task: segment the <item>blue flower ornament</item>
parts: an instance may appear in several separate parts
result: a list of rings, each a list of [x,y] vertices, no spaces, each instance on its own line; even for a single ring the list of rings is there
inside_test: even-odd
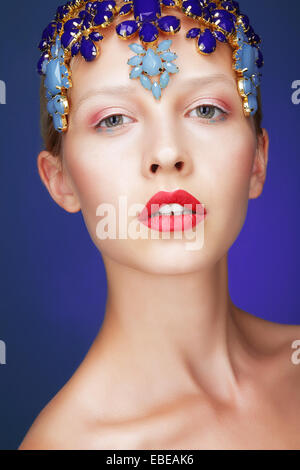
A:
[[[169,50],[172,40],[165,40],[160,43],[155,51],[150,48],[146,50],[140,44],[136,43],[131,44],[129,48],[138,54],[129,59],[127,63],[133,67],[130,75],[130,79],[139,78],[142,85],[145,89],[151,90],[154,97],[159,100],[161,96],[161,90],[167,86],[169,82],[169,74],[173,74],[179,71],[178,67],[172,63],[177,57],[177,55]],[[151,81],[150,77],[156,76],[156,75],[160,74],[159,80]]]

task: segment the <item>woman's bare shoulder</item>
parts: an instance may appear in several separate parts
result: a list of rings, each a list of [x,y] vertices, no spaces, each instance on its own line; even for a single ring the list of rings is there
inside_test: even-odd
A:
[[[241,330],[253,345],[256,345],[259,350],[272,353],[284,348],[288,348],[291,350],[295,341],[300,341],[300,325],[283,324],[267,320],[234,306],[234,316]]]
[[[80,417],[84,415],[81,410],[76,407],[72,395],[69,391],[62,389],[52,399],[42,410],[37,417],[26,434],[18,449],[19,450],[59,450],[76,449],[78,445],[78,439],[84,435],[84,420]]]

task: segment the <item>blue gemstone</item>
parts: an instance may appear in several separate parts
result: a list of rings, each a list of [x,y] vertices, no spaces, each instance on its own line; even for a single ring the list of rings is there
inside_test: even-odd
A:
[[[253,26],[250,26],[247,31],[246,34],[247,38],[250,40],[252,40],[253,34],[254,36],[254,31],[252,27]]]
[[[148,49],[144,57],[143,58],[143,71],[145,71],[148,75],[153,76],[157,75],[162,67],[162,63],[160,58],[158,54],[155,53],[152,49]]]
[[[93,2],[87,2],[85,8],[87,12],[91,12],[93,8]]]
[[[262,53],[260,49],[258,49],[258,59],[256,60],[256,64],[258,68],[261,68],[263,66],[264,62],[263,54]]]
[[[256,48],[248,44],[243,44],[243,46],[238,50],[237,55],[237,60],[235,68],[240,71],[244,71],[244,76],[251,77],[255,72],[255,68],[256,64],[255,63],[256,57],[258,57],[258,53]]]
[[[130,44],[129,47],[132,51],[138,54],[141,54],[146,52],[146,50],[141,45],[137,43],[132,43],[134,44]]]
[[[232,0],[232,3],[235,8],[237,14],[238,14],[240,13],[239,4],[237,1]]]
[[[134,56],[127,61],[127,64],[133,66],[137,66],[142,64],[142,57],[138,55],[136,56]]]
[[[240,17],[244,26],[245,30],[247,30],[249,28],[250,24],[250,22],[248,16],[244,15],[241,15]]]
[[[150,23],[144,23],[140,30],[139,35],[141,41],[149,43],[153,42],[158,38],[159,32],[155,25],[154,25]]]
[[[160,77],[160,84],[161,88],[165,88],[168,85],[169,81],[170,77],[169,79],[169,74],[167,70],[165,71],[164,71]]]
[[[138,24],[133,20],[126,20],[128,21],[124,21],[116,26],[116,31],[118,35],[124,38],[129,37],[136,33],[136,32],[138,29]]]
[[[64,26],[64,32],[68,31],[76,31],[80,25],[82,20],[78,17],[67,21]]]
[[[234,25],[232,21],[227,18],[216,18],[215,20],[214,18],[214,23],[217,25],[225,31],[229,33],[232,33],[234,30]]]
[[[134,17],[139,20],[137,21],[143,22],[147,22],[156,21],[161,15],[161,11],[160,0],[135,0],[133,4],[134,6]]]
[[[82,55],[85,59],[86,61],[90,61],[94,60],[97,55],[97,51],[96,47],[92,41],[83,37],[81,42],[81,46],[80,50]]]
[[[236,18],[236,16],[230,12],[226,10],[215,9],[212,13],[214,20],[215,23],[215,19],[227,19],[233,22],[235,22]]]
[[[67,5],[62,5],[57,8],[56,17],[59,20],[63,19],[66,14],[67,14],[69,10]]]
[[[105,24],[113,15],[114,14],[110,11],[106,11],[104,12],[98,12],[94,18],[94,25],[96,26]]]
[[[142,66],[138,66],[134,68],[133,68],[130,74],[130,78],[132,79],[136,78],[140,76],[143,70],[143,67]]]
[[[231,1],[223,1],[221,4],[222,7],[227,10],[231,12],[235,11],[235,8]]]
[[[184,2],[183,0],[182,7],[184,12],[189,15],[201,16],[202,14],[202,8],[198,0],[185,0]],[[187,13],[187,9],[189,9],[188,11]]]
[[[146,75],[142,74],[140,76],[140,81],[142,85],[145,89],[151,90],[152,86],[152,82],[151,81]]]
[[[115,8],[116,4],[117,3],[113,0],[106,0],[104,1],[98,2],[94,2],[94,5],[97,10],[97,12],[108,12],[112,10],[112,8]]]
[[[72,46],[71,51],[72,56],[73,56],[77,55],[80,50],[81,42],[80,40],[79,42],[77,42]]]
[[[181,26],[180,21],[181,20],[174,16],[165,16],[163,17],[158,19],[158,26],[162,31],[167,32],[177,32],[179,31]]]
[[[165,52],[160,55],[160,56],[164,61],[169,62],[173,61],[174,60],[178,57],[175,53],[169,52]]]
[[[155,81],[152,86],[152,90],[153,96],[157,99],[159,99],[161,96],[161,89],[159,84]]]
[[[40,43],[39,44],[38,48],[42,51],[48,46],[48,44],[46,40],[42,39]]]
[[[103,37],[100,33],[95,31],[96,32],[93,32],[89,34],[89,38],[93,41],[98,41],[103,39]]]
[[[201,32],[201,29],[199,28],[193,28],[189,30],[186,34],[186,38],[195,38],[199,36]]]
[[[165,70],[169,73],[175,73],[179,72],[179,68],[174,64],[170,62],[165,62],[167,63],[164,63]]]
[[[243,80],[243,90],[245,94],[245,95],[249,95],[253,90],[253,85],[250,78],[245,77]]]
[[[176,5],[174,0],[162,0],[163,5],[166,6],[174,6]]]
[[[86,18],[85,18],[82,23],[81,28],[82,30],[86,30],[90,28],[92,25],[92,21]]]
[[[259,35],[258,34],[254,34],[252,37],[252,41],[254,44],[258,44],[261,43],[261,39]]]
[[[203,8],[203,15],[202,13],[203,18],[207,21],[211,21],[212,19],[211,11],[208,7],[204,7],[206,8]]]
[[[225,35],[221,32],[216,30],[216,31],[213,32],[214,35],[218,41],[222,42],[226,42],[227,40]]]
[[[49,54],[45,53],[43,54],[42,54],[38,62],[37,66],[37,70],[40,75],[44,75],[46,72],[46,66],[48,62],[49,56]]]
[[[251,94],[247,97],[248,101],[248,104],[251,110],[251,115],[254,115],[258,109],[257,98],[255,95]]]
[[[167,51],[170,47],[172,43],[172,40],[165,40],[161,42],[157,48],[157,52]]]
[[[64,48],[67,48],[70,44],[76,35],[77,34],[73,31],[67,32],[69,31],[65,32],[64,32],[61,37],[61,42]]]
[[[208,4],[207,2],[206,8],[210,9],[208,10],[213,10],[217,8],[217,6],[215,2],[209,2]]]
[[[54,113],[53,116],[52,114],[54,128],[59,132],[61,132],[63,127],[63,124],[61,115],[59,114]]]
[[[128,14],[132,11],[132,4],[130,3],[126,3],[128,4],[124,4],[119,11],[119,16],[120,16]]]
[[[51,22],[44,30],[42,34],[42,39],[44,39],[48,41],[53,39],[53,37],[56,31],[56,22]]]
[[[209,54],[213,52],[216,48],[216,40],[214,36],[211,31],[207,28],[206,28],[204,32],[199,36],[198,43],[198,47],[200,51],[204,54]]]
[[[62,79],[61,75],[60,64],[58,60],[50,60],[47,65],[46,70],[45,86],[49,92],[53,95],[57,94],[57,86],[60,87],[62,86]]]
[[[255,87],[258,87],[260,84],[260,80],[261,82],[260,78],[261,78],[259,73],[258,73],[254,75],[253,74],[252,79],[253,83]]]
[[[61,114],[64,114],[65,110],[64,103],[60,96],[58,95],[54,97],[52,101],[52,105],[54,112],[57,112]]]

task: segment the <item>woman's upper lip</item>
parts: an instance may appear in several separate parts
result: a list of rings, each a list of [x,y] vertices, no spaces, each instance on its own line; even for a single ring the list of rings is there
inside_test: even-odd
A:
[[[189,209],[197,213],[202,213],[206,214],[206,210],[202,203],[188,192],[184,190],[178,190],[171,192],[161,191],[157,193],[148,201],[146,205],[143,209],[138,218],[140,220],[144,220],[149,218],[153,213],[157,212],[162,205],[167,204],[173,204],[175,203],[183,205],[181,206],[190,205],[185,209]]]

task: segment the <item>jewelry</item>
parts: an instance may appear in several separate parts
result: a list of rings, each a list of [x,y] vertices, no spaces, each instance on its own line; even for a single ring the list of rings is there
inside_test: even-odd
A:
[[[57,9],[55,20],[48,25],[43,32],[39,48],[42,52],[38,65],[38,72],[45,77],[45,83],[48,112],[52,115],[54,128],[59,132],[65,132],[68,127],[67,117],[69,110],[67,92],[72,86],[71,72],[69,66],[71,58],[79,54],[88,62],[95,60],[100,53],[100,43],[105,37],[100,33],[113,24],[117,18],[122,18],[133,14],[135,20],[124,20],[116,25],[115,29],[118,37],[124,40],[132,39],[138,35],[140,43],[133,43],[128,46],[135,54],[127,62],[131,69],[129,75],[131,79],[138,79],[145,89],[151,91],[154,98],[159,100],[170,79],[170,75],[180,72],[175,62],[177,55],[170,48],[173,40],[163,39],[159,44],[160,34],[172,36],[181,30],[181,21],[176,15],[164,14],[165,10],[172,12],[181,11],[195,21],[195,27],[187,31],[186,38],[195,40],[197,52],[207,56],[215,51],[218,42],[230,44],[233,52],[233,68],[236,73],[238,90],[243,101],[244,116],[254,115],[257,110],[257,89],[260,84],[261,75],[258,70],[263,66],[263,57],[259,47],[261,40],[250,25],[248,17],[240,13],[238,1],[230,0],[124,0],[121,6],[117,6],[115,0],[99,0],[92,2],[84,0],[72,0]]]

